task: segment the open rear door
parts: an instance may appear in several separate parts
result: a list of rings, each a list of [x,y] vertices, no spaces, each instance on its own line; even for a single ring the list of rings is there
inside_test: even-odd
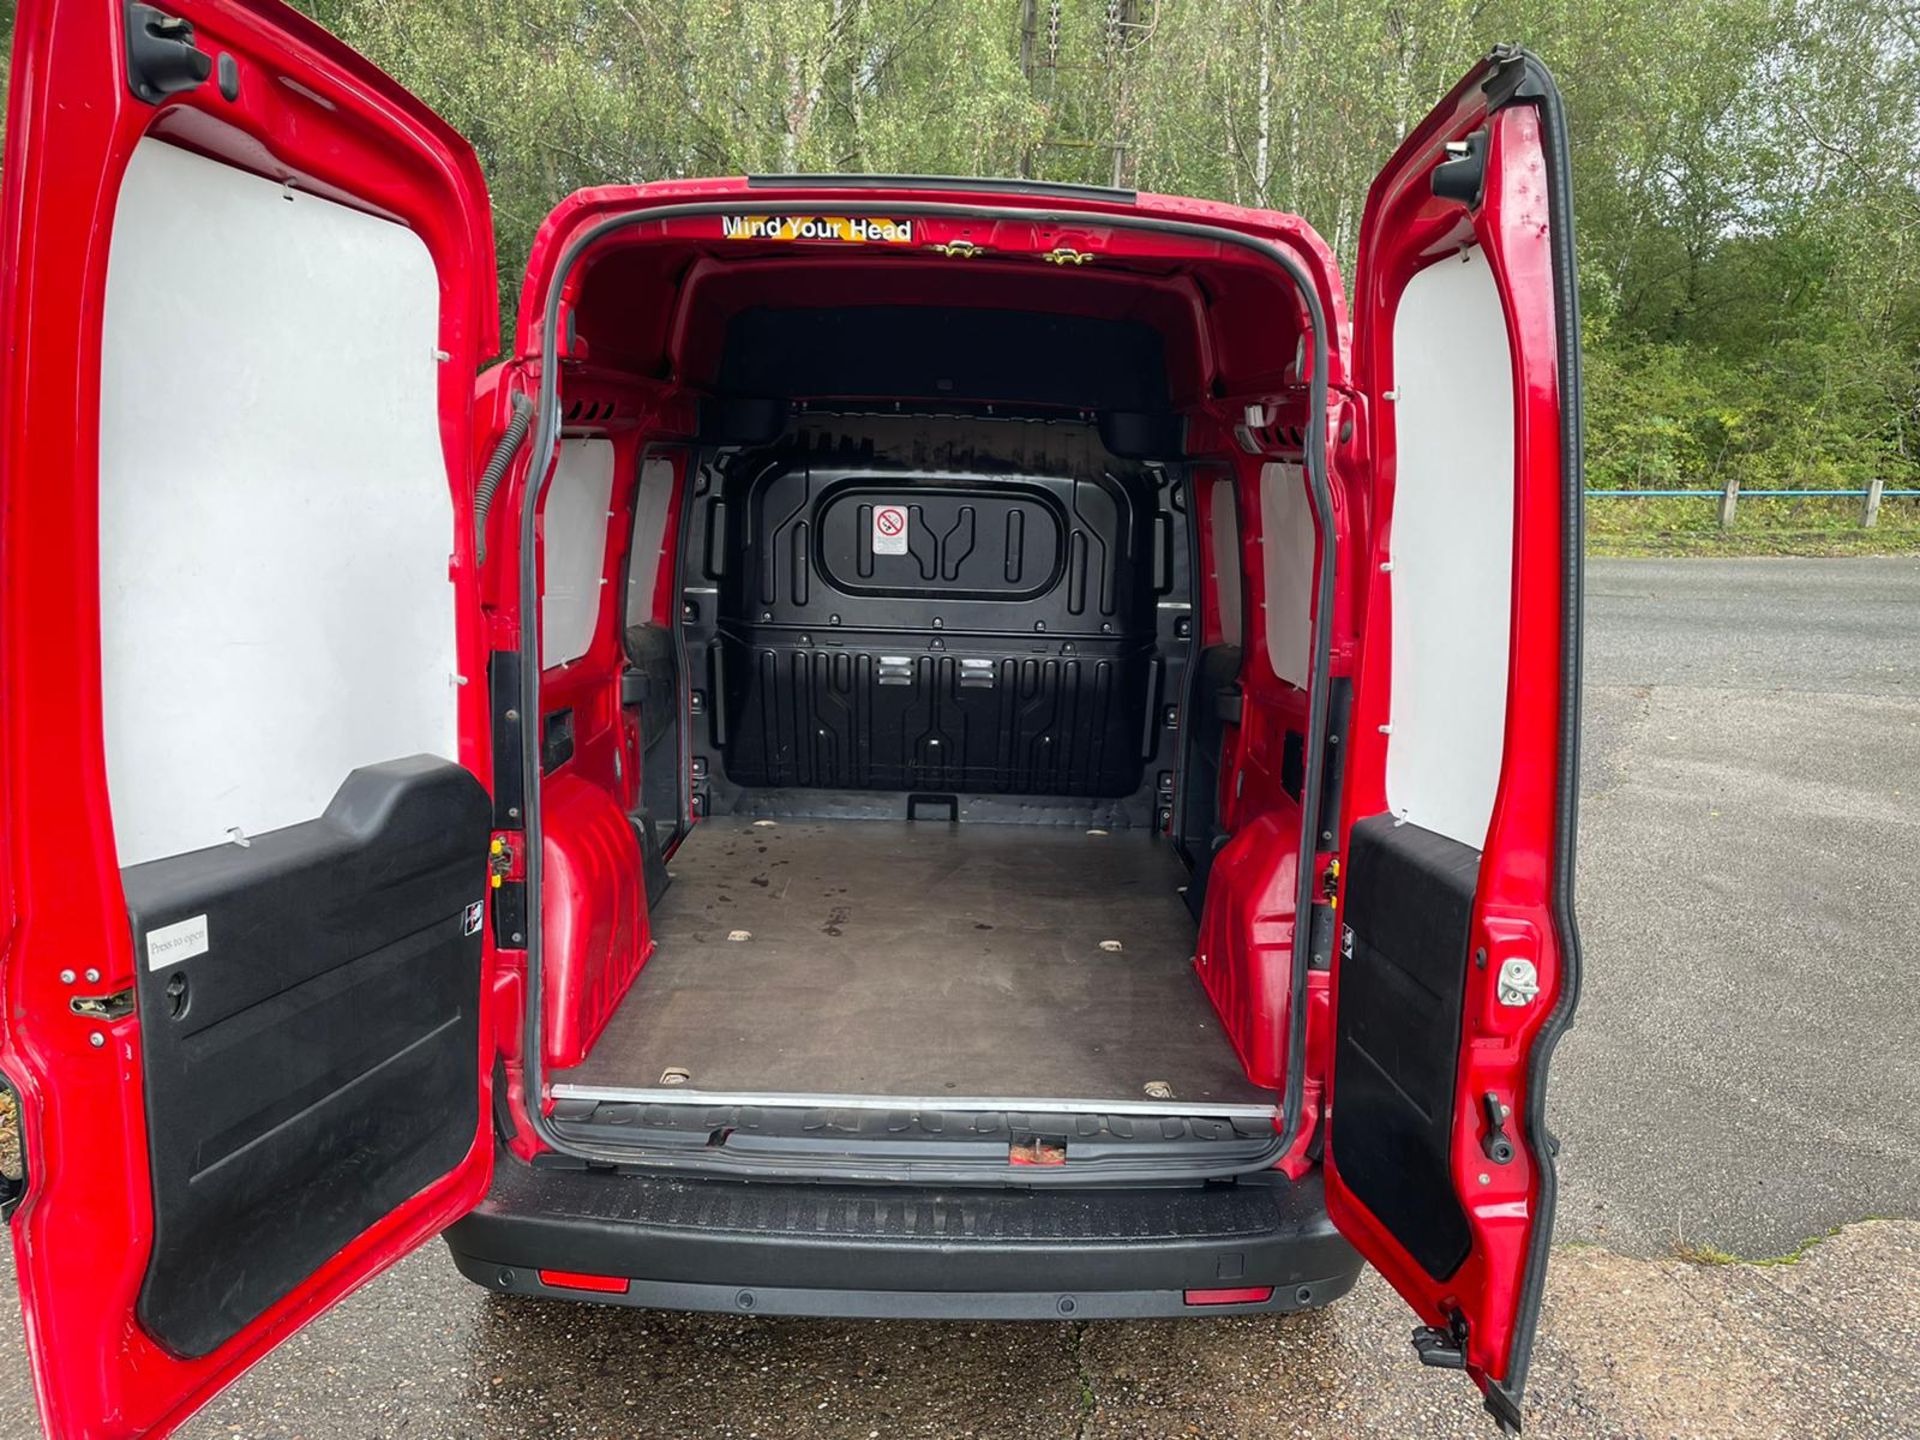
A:
[[[1559,97],[1546,70],[1526,52],[1501,49],[1475,68],[1408,139],[1373,186],[1363,222],[1354,314],[1356,377],[1369,413],[1373,526],[1345,839],[1342,943],[1333,967],[1335,1046],[1326,1162],[1329,1208],[1337,1225],[1421,1314],[1415,1345],[1426,1363],[1467,1369],[1504,1427],[1516,1428],[1544,1277],[1554,1204],[1553,1141],[1543,1124],[1548,1058],[1575,1005],[1578,961],[1571,903],[1576,790],[1582,499],[1576,290],[1565,134]]]
[[[62,1437],[160,1435],[325,1307],[473,1206],[490,1176],[492,1137],[485,1087],[486,704],[467,477],[475,361],[497,342],[492,245],[483,180],[465,142],[388,79],[293,11],[269,0],[149,5],[112,0],[27,0],[18,11],[6,163],[0,372],[5,800],[0,1068],[21,1102],[28,1176],[11,1221],[31,1359],[47,1430]]]

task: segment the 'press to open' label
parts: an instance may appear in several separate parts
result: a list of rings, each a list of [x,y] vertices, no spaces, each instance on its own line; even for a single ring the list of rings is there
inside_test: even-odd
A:
[[[908,553],[909,512],[904,505],[876,505],[873,511],[872,532],[872,551],[877,555],[904,555]]]
[[[209,948],[208,916],[204,913],[175,923],[147,931],[146,948],[150,970],[158,970],[207,952]]]

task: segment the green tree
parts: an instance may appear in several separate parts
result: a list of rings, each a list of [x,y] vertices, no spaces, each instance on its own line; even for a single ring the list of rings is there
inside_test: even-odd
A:
[[[940,0],[302,0],[316,17],[419,94],[473,140],[493,189],[504,309],[510,312],[533,233],[553,205],[577,187],[678,176],[783,170],[998,174],[1131,186],[1300,212],[1350,265],[1368,182],[1423,112],[1494,41],[1522,39],[1551,63],[1566,92],[1571,120],[1590,381],[1590,446],[1596,483],[1628,487],[1713,485],[1732,469],[1750,486],[1915,481],[1920,427],[1920,9],[1898,0]]]

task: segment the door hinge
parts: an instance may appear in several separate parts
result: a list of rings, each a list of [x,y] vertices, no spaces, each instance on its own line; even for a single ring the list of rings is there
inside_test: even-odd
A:
[[[1309,969],[1316,971],[1330,970],[1336,928],[1333,904],[1321,902],[1311,906],[1309,933]]]
[[[523,950],[527,948],[527,899],[525,881],[504,881],[493,889],[492,916],[496,949]]]
[[[489,657],[488,666],[492,716],[494,830],[517,831],[524,829],[523,721],[520,711],[521,657],[518,651],[496,650]]]
[[[87,1018],[112,1021],[124,1018],[132,1014],[135,1008],[135,992],[131,986],[122,990],[101,996],[75,996],[70,999],[70,1007],[73,1013]]]
[[[1465,1316],[1456,1311],[1450,1317],[1447,1327],[1417,1327],[1412,1334],[1412,1343],[1422,1364],[1437,1368],[1465,1370],[1469,1327]]]

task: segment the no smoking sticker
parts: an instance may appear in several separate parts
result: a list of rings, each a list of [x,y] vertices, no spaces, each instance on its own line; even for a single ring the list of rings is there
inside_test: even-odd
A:
[[[908,553],[908,535],[909,519],[906,507],[898,505],[882,505],[874,507],[872,527],[872,551],[878,555],[904,555]]]

